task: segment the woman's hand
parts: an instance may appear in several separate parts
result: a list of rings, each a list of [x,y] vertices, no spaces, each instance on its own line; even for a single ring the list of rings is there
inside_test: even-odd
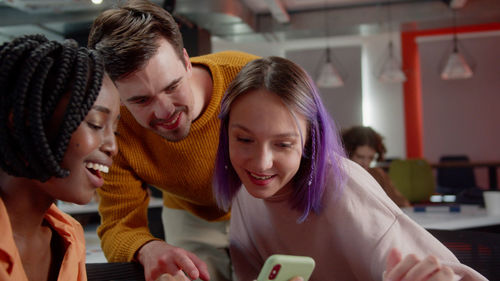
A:
[[[454,277],[454,272],[450,267],[441,265],[437,258],[431,255],[422,260],[413,254],[409,254],[403,260],[401,253],[396,249],[392,249],[387,257],[386,268],[383,278],[384,281],[398,281],[404,279],[406,281],[452,281]]]
[[[185,274],[181,271],[179,270],[177,274],[173,275],[167,273],[163,274],[158,278],[154,281],[189,281],[192,279],[187,278]]]

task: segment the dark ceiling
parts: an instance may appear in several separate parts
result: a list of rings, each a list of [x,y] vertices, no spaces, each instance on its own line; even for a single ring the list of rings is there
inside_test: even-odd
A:
[[[173,14],[180,19],[193,23],[210,31],[211,35],[235,42],[278,41],[341,35],[369,35],[388,31],[433,29],[453,26],[453,11],[455,11],[457,25],[473,25],[500,22],[500,0],[479,0],[459,1],[464,6],[458,9],[450,9],[450,1],[436,0],[394,0],[390,1],[368,0],[325,0],[321,1],[277,0],[176,0],[164,4],[175,3]],[[122,1],[105,1],[100,5],[93,5],[90,1],[74,0],[14,0],[0,1],[0,39],[6,40],[25,33],[42,33],[57,37],[85,37],[92,21],[101,11]],[[281,5],[290,22],[280,23],[268,7],[276,2]],[[156,4],[163,5],[164,1],[156,0]]]

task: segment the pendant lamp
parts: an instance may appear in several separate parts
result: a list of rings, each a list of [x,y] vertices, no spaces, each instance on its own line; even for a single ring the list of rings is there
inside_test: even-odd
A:
[[[446,80],[462,79],[466,79],[471,78],[474,74],[472,71],[472,69],[465,58],[463,54],[458,51],[457,25],[456,22],[456,13],[453,9],[453,49],[446,60],[446,62],[441,73],[441,79]]]
[[[401,63],[394,54],[394,50],[392,38],[390,37],[389,39],[387,55],[383,62],[378,74],[378,80],[384,83],[401,83],[406,81],[406,76],[401,67]],[[392,22],[391,17],[391,13],[390,2],[388,5],[388,35],[392,36],[391,28]]]
[[[325,0],[324,14],[324,18],[326,29],[326,39],[327,43],[326,52],[326,59],[324,63],[320,66],[319,72],[317,76],[316,83],[319,88],[332,88],[344,86],[344,82],[342,76],[338,70],[333,63],[331,51],[328,45],[329,35],[329,27],[327,13],[326,4]]]
[[[321,88],[331,88],[340,87],[344,85],[344,81],[332,62],[331,59],[330,49],[326,47],[326,61],[321,68],[318,77],[316,81],[317,86]]]
[[[456,16],[455,11],[453,16],[454,22],[453,43],[453,47],[452,51],[449,55],[443,68],[441,73],[441,77],[443,80],[466,79],[473,77],[473,72],[471,66],[467,62],[464,56],[458,49],[458,41],[456,29]]]
[[[383,63],[378,76],[379,81],[386,83],[401,83],[406,81],[406,74],[402,71],[400,63],[394,55],[393,47],[393,43],[391,40],[388,45],[388,56]]]

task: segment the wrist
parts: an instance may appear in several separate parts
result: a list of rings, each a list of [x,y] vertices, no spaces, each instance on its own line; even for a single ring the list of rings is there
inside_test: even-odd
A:
[[[134,258],[135,260],[144,265],[145,256],[146,256],[151,246],[151,244],[155,244],[152,242],[156,242],[158,240],[151,240],[142,245],[136,252]]]

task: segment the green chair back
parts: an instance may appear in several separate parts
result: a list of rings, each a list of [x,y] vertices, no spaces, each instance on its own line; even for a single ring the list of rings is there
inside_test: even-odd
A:
[[[405,159],[403,160],[399,159],[391,162],[389,169],[389,176],[398,190],[412,203],[427,202],[429,201],[430,197],[435,191],[435,181],[431,166],[430,166],[426,160],[422,159]]]

